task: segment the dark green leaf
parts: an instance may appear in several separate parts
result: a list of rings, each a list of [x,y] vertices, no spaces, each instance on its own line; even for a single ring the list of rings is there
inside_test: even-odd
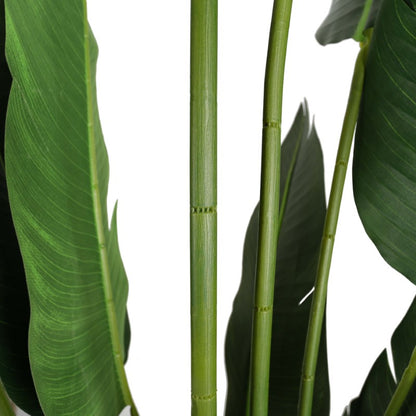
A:
[[[300,109],[293,125],[282,147],[282,158],[281,177],[282,183],[281,200],[285,202],[284,193],[288,190],[285,206],[281,207],[284,213],[278,246],[275,290],[269,401],[269,416],[296,414],[305,341],[311,303],[311,296],[301,302],[313,287],[325,214],[325,202],[322,153],[315,130],[310,131],[308,115],[304,109]],[[253,214],[247,231],[244,248],[242,281],[233,306],[233,311],[229,322],[226,341],[226,362],[228,378],[228,391],[226,409],[226,416],[240,416],[245,414],[247,397],[253,302],[258,235],[258,206]],[[329,414],[329,390],[326,355],[325,329],[321,344],[317,375],[313,415],[325,416]]]
[[[4,171],[0,168],[0,283],[0,376],[11,399],[22,409],[33,416],[42,415],[31,375],[28,353],[28,334],[30,313],[28,296],[23,264],[12,221],[7,193]]]
[[[373,26],[382,0],[333,0],[329,13],[319,28],[316,34],[316,39],[323,45],[339,42],[346,39],[352,38],[358,41],[363,41],[363,31]]]
[[[108,160],[99,122],[95,86],[95,68],[98,49],[87,22],[85,1],[57,2],[53,0],[30,2],[19,0],[6,0],[7,58],[13,78],[6,123],[6,168],[10,205],[24,263],[31,306],[29,353],[33,378],[43,410],[47,416],[66,415],[115,415],[132,403],[123,368],[126,315],[127,282],[118,247],[114,214],[110,232],[108,226],[106,204],[108,177]]]
[[[396,388],[396,382],[394,378],[388,362],[386,349],[384,350],[377,359],[370,371],[358,398],[354,399],[344,413],[344,416],[376,416],[383,415]],[[401,378],[403,373],[409,362],[413,350],[416,343],[416,296],[405,316],[393,334],[391,342],[394,365],[395,377],[398,382]],[[399,414],[402,416],[416,416],[416,386],[413,386]]]
[[[5,27],[4,2],[0,0],[0,341],[0,377],[11,399],[22,409],[34,416],[42,415],[31,375],[28,353],[29,301],[23,264],[10,210],[4,166],[4,130],[7,105],[11,84],[11,78],[5,58]]]
[[[416,14],[404,0],[383,0],[369,50],[364,87],[357,129],[353,166],[353,181],[355,200],[360,216],[366,231],[386,261],[416,284],[416,98]]]

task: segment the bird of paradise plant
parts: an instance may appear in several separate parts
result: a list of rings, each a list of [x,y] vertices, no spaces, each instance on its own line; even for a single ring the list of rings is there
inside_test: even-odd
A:
[[[20,0],[0,1],[0,224],[0,415],[16,415],[15,404],[32,416],[119,415],[127,406],[132,416],[139,414],[124,372],[130,341],[130,329],[126,306],[128,285],[117,239],[117,205],[109,222],[107,210],[108,158],[99,120],[95,79],[97,45],[88,23],[86,0],[24,2]],[[363,226],[385,261],[411,281],[416,284],[416,47],[416,2],[412,0],[334,0],[327,16],[315,35],[322,45],[353,38],[359,46],[327,206],[325,198],[322,152],[316,128],[311,122],[307,102],[301,104],[286,139],[281,143],[284,71],[292,0],[274,0],[265,77],[262,134],[262,163],[260,197],[249,224],[244,245],[242,278],[227,329],[225,352],[228,382],[225,416],[329,416],[330,400],[325,323],[328,280],[346,174],[354,139],[353,182],[355,201]],[[217,249],[217,0],[191,0],[190,158],[191,336],[191,415],[210,416],[217,415],[216,349]],[[375,362],[358,397],[345,408],[344,416],[413,415],[416,404],[416,298],[391,337],[394,369],[390,368],[385,349]]]

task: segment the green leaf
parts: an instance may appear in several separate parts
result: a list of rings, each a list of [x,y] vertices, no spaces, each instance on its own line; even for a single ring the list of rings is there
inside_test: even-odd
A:
[[[333,0],[329,12],[316,33],[316,38],[320,44],[325,45],[335,43],[351,38],[361,42],[364,38],[363,32],[367,29],[373,27],[380,6],[381,0]]]
[[[6,186],[6,182],[3,168],[0,165],[0,294],[0,376],[11,399],[24,411],[34,416],[43,414],[40,407],[31,375],[28,352],[28,335],[30,311],[28,294],[23,264],[11,215]]]
[[[416,283],[416,131],[416,53],[416,12],[403,0],[391,0],[383,2],[370,46],[359,118],[357,126],[353,166],[353,181],[355,200],[360,217],[367,233],[387,262],[414,283]]]
[[[23,264],[10,210],[4,166],[4,131],[7,105],[11,84],[11,78],[5,57],[5,27],[4,2],[0,0],[0,231],[0,359],[0,377],[11,399],[22,409],[34,416],[43,415],[38,401],[31,374],[28,353],[29,307],[29,301]]]
[[[110,271],[113,295],[115,299],[121,299],[126,298],[127,294],[126,292],[127,277],[119,248],[117,226],[117,202],[113,212],[110,231],[108,239],[108,250]],[[129,321],[125,303],[120,302],[115,304],[116,308],[116,315],[121,318],[125,312],[124,327],[120,326],[121,335],[121,344],[123,348],[123,363],[127,362],[131,334]],[[119,284],[120,281],[123,284]]]
[[[305,341],[311,303],[311,296],[301,302],[312,290],[314,282],[326,209],[325,202],[322,153],[315,129],[310,130],[309,119],[306,109],[301,108],[282,147],[281,181],[286,185],[282,187],[282,210],[284,214],[278,243],[276,281],[275,289],[269,398],[269,412],[270,416],[296,414]],[[242,281],[233,305],[233,311],[229,321],[226,340],[226,361],[228,380],[228,390],[225,416],[243,416],[246,410],[251,340],[253,299],[258,238],[258,206],[252,216],[247,232],[244,247]],[[313,415],[325,416],[329,414],[329,388],[326,355],[325,329],[323,331],[317,375]]]
[[[2,383],[1,378],[0,380],[0,414],[3,416],[15,416],[15,412],[14,412],[9,398],[6,392]]]
[[[395,331],[391,339],[392,353],[394,364],[395,379],[393,375],[388,362],[386,349],[381,353],[371,369],[358,398],[354,399],[345,410],[344,416],[378,416],[384,413],[396,388],[396,381],[400,380],[404,371],[408,364],[414,348],[416,344],[416,296],[405,316]],[[411,388],[407,398],[399,414],[402,416],[412,416],[416,415],[416,385]]]
[[[87,22],[85,0],[75,0],[70,2],[6,0],[6,53],[13,80],[6,123],[6,170],[11,209],[25,268],[31,306],[29,353],[33,377],[40,402],[45,415],[117,415],[127,405],[133,405],[132,415],[136,415],[124,372],[124,332],[126,317],[127,281],[118,248],[114,213],[111,232],[108,228],[106,204],[108,180],[108,159],[99,121],[96,99],[95,72],[98,49]]]

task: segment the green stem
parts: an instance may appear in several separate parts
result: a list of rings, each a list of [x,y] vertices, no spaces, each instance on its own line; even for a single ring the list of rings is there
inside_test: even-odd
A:
[[[249,407],[251,416],[266,416],[268,412],[268,400],[271,336],[277,243],[279,210],[280,172],[281,125],[283,81],[289,27],[292,4],[292,0],[274,0],[266,68],[263,119],[262,148],[262,162],[260,204],[259,244],[254,307],[249,392]]]
[[[4,386],[1,380],[0,381],[0,414],[3,416],[15,416],[15,413],[12,407],[12,405],[8,396],[4,388]]]
[[[191,113],[190,140],[190,217],[191,239],[191,352],[192,416],[216,416],[216,300],[217,214],[216,210],[217,200],[217,55],[217,0],[191,0],[191,62],[190,109]]]
[[[398,415],[399,411],[405,400],[416,378],[416,346],[412,353],[408,366],[405,370],[399,383],[397,386],[385,413],[384,412],[384,416],[394,416]]]
[[[373,0],[366,0],[364,5],[360,19],[358,23],[355,31],[353,35],[353,39],[359,42],[365,41],[366,35],[362,32],[364,32],[372,6]]]
[[[314,293],[310,314],[310,318],[306,343],[298,412],[299,416],[309,416],[312,411],[312,407],[316,367],[319,349],[323,319],[326,305],[327,287],[336,230],[350,152],[361,99],[364,77],[367,46],[361,49],[356,61],[351,87],[338,150],[324,228]]]

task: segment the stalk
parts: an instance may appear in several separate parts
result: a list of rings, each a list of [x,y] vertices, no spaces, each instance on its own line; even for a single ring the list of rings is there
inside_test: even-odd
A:
[[[288,34],[292,4],[292,0],[274,0],[266,67],[263,118],[262,145],[262,160],[258,257],[256,276],[255,300],[254,304],[249,393],[249,402],[250,416],[267,416],[268,412],[269,378],[272,321],[273,315],[273,302],[278,232],[280,177],[281,123],[283,83]]]
[[[399,383],[397,386],[385,413],[384,412],[384,416],[394,416],[398,415],[399,411],[405,400],[416,378],[416,346],[412,353],[408,366],[405,370]]]
[[[3,416],[15,416],[15,413],[12,407],[12,405],[6,392],[4,388],[4,386],[1,380],[0,381],[0,414]]]
[[[191,354],[192,416],[216,416],[216,302],[217,210],[217,82],[217,0],[191,0],[191,61],[190,113],[191,120],[190,135],[190,203],[191,255]]]
[[[320,251],[320,255],[311,309],[303,366],[298,413],[301,416],[311,416],[316,367],[321,336],[321,332],[326,302],[328,280],[337,225],[349,157],[360,105],[364,78],[365,64],[368,46],[363,46],[358,55],[355,66],[348,102],[343,124],[341,134],[331,189]]]

